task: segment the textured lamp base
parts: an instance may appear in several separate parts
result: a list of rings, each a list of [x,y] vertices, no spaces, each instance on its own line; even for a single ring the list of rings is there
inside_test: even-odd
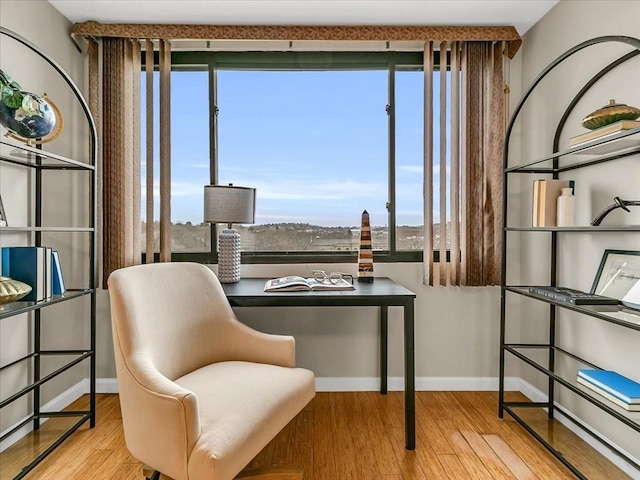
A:
[[[234,229],[224,229],[219,236],[218,276],[220,283],[235,283],[240,281],[241,275],[241,245],[239,233]]]

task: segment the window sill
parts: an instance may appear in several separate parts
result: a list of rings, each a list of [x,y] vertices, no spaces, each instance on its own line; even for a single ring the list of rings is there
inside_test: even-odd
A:
[[[357,252],[350,252],[242,252],[242,264],[288,264],[333,263],[356,263],[358,257]],[[413,251],[391,252],[385,251],[374,251],[374,263],[400,263],[405,262],[409,263],[422,262],[423,256],[422,251]],[[173,262],[187,261],[212,264],[217,263],[217,255],[206,252],[195,252],[191,253],[172,253]],[[440,252],[435,251],[433,260],[438,261]],[[142,254],[142,263],[146,261],[146,255]],[[159,261],[157,252],[154,260]]]

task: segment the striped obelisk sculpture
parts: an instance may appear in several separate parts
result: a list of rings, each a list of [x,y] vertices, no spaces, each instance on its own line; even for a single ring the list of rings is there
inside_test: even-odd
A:
[[[358,282],[373,282],[374,278],[373,269],[373,256],[371,238],[370,221],[368,212],[365,210],[362,215],[362,220],[360,238],[360,243],[358,259]]]

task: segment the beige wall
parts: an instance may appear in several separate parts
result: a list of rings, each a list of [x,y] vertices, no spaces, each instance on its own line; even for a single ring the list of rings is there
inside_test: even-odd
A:
[[[607,35],[626,35],[640,38],[640,1],[573,1],[563,0],[525,35],[521,53],[523,86],[528,86],[545,66],[569,48],[593,37]],[[550,153],[555,128],[568,103],[582,86],[597,72],[613,60],[630,51],[628,46],[609,43],[589,48],[573,56],[550,74],[540,85],[527,104],[520,127],[523,157],[533,159]],[[559,344],[607,369],[612,369],[640,381],[640,333],[588,317],[561,311],[557,331]],[[636,156],[571,172],[562,177],[576,180],[577,225],[587,225],[616,195],[628,199],[640,199],[640,157]],[[640,233],[603,233],[599,234],[571,234],[561,236],[559,255],[559,284],[588,291],[605,248],[640,250]],[[640,106],[640,58],[637,57],[599,81],[580,102],[569,119],[561,143],[561,149],[566,148],[570,137],[586,131],[580,126],[580,120],[589,113],[606,104],[611,97],[622,103]],[[557,399],[635,457],[640,459],[640,446],[637,433],[613,420],[564,389],[560,389]],[[514,256],[519,272],[511,276],[523,283],[541,281],[548,277],[548,234],[518,235],[520,258]],[[546,308],[536,302],[524,300],[511,312],[522,318],[523,340],[544,341],[546,337]],[[525,200],[514,204],[524,225],[530,222],[530,201],[532,176],[528,175],[517,187],[525,194]],[[640,224],[640,209],[635,208],[630,215],[619,210],[606,219],[606,224]],[[527,367],[521,367],[522,377],[546,392],[544,378]],[[574,362],[560,362],[559,366],[571,379],[579,366]]]
[[[45,147],[50,151],[87,161],[86,130],[81,109],[64,82],[46,62],[28,49],[7,36],[1,35],[0,40],[1,68],[20,84],[23,89],[41,95],[46,92],[60,108],[64,115],[65,127],[60,137]],[[84,59],[74,46],[69,35],[70,23],[46,1],[13,1],[1,0],[0,5],[0,24],[27,39],[62,66],[80,86],[84,81]],[[42,188],[46,195],[42,213],[47,225],[86,225],[88,175],[51,172],[44,175]],[[86,298],[46,308],[42,315],[42,347],[46,349],[86,348],[89,344],[89,310]],[[12,166],[2,163],[0,167],[0,188],[9,223],[13,226],[26,226],[34,203],[30,201],[33,190],[33,173],[30,169]],[[85,281],[88,269],[79,268],[88,250],[87,234],[57,234],[43,236],[42,242],[59,250],[67,286],[79,288]],[[4,319],[0,323],[0,364],[4,365],[32,350],[32,328],[27,314]],[[88,376],[88,361],[42,387],[42,404],[47,402]],[[0,396],[4,399],[24,386],[30,377],[29,362],[22,363],[3,371],[0,377]],[[26,400],[15,402],[1,411],[0,432],[26,415],[31,410]],[[0,246],[29,244],[29,234],[11,234],[3,231],[0,235]],[[43,374],[49,373],[60,361],[43,361]]]

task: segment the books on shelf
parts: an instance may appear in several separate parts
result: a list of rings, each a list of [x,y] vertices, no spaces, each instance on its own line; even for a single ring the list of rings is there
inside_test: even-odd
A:
[[[614,371],[582,369],[578,371],[577,382],[585,386],[627,410],[640,412],[640,383],[630,379]]]
[[[536,179],[533,183],[532,220],[532,227],[549,227],[557,225],[557,200],[562,192],[562,188],[574,188],[574,180],[544,179]]]
[[[26,301],[39,301],[64,293],[64,282],[58,252],[49,247],[19,246],[1,247],[1,269],[0,274],[24,282],[32,287],[32,291],[22,299]]]
[[[619,302],[618,299],[585,292],[565,287],[537,286],[533,286],[529,288],[530,293],[547,297],[556,301],[568,303],[575,305],[613,305],[617,306]]]
[[[51,271],[52,279],[52,295],[60,295],[64,294],[65,290],[64,280],[63,278],[61,266],[59,258],[59,254],[57,250],[52,250],[52,273]]]
[[[636,128],[640,128],[640,121],[628,120],[623,120],[616,122],[576,136],[570,138],[569,144],[570,148],[574,147],[608,136],[627,130],[630,130]]]
[[[299,276],[287,276],[269,280],[265,283],[264,292],[271,292],[300,291],[336,291],[355,290],[355,286],[351,283],[343,278],[341,278],[332,283],[328,281],[324,282],[320,282],[312,278],[306,278]]]

